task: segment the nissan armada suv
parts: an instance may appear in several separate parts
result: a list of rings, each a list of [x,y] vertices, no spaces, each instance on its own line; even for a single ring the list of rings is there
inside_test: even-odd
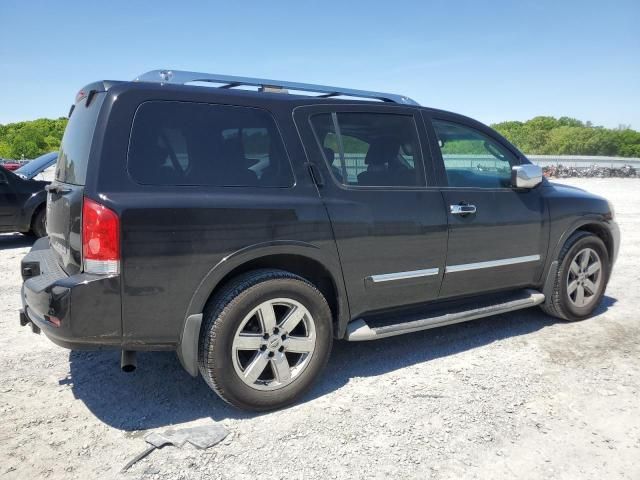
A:
[[[570,322],[588,317],[600,303],[619,249],[619,231],[609,202],[576,188],[551,183],[513,145],[485,125],[460,115],[424,107],[401,95],[279,81],[165,70],[150,72],[131,82],[104,81],[87,85],[78,93],[62,143],[54,181],[47,188],[47,237],[38,240],[22,262],[22,324],[44,332],[54,343],[70,349],[121,349],[123,370],[134,370],[136,350],[174,350],[190,375],[199,375],[227,402],[243,409],[264,410],[289,405],[308,389],[328,361],[333,339],[358,341],[378,339],[539,305],[548,314]]]

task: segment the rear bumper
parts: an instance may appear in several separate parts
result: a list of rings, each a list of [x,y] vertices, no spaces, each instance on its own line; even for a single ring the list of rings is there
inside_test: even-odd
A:
[[[22,324],[30,322],[44,333],[53,342],[65,348],[76,349],[120,348],[122,341],[120,279],[119,275],[101,276],[82,273],[69,276],[62,270],[49,247],[47,237],[37,241],[21,263],[23,282],[21,294],[23,307],[20,320]]]

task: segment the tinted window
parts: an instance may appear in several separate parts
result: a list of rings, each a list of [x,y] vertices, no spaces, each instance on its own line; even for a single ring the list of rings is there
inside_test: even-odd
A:
[[[57,163],[56,174],[56,179],[62,182],[79,185],[84,185],[91,146],[98,115],[105,97],[107,93],[97,93],[87,107],[86,100],[81,100],[73,110],[62,139],[60,152]]]
[[[518,164],[515,157],[499,143],[475,129],[465,126],[449,122],[434,120],[433,124],[441,151],[447,175],[449,186],[460,187],[507,188],[511,186],[511,166]]]
[[[291,186],[293,182],[291,168],[280,136],[273,119],[269,113],[255,108],[176,102],[155,101],[142,104],[137,111],[133,124],[128,159],[128,168],[131,175],[136,181],[144,184],[279,187]]]
[[[416,129],[413,117],[405,115],[370,113],[332,113],[312,116],[312,124],[324,156],[330,167],[333,175],[341,184],[355,186],[420,186],[425,184],[419,160],[419,146]]]

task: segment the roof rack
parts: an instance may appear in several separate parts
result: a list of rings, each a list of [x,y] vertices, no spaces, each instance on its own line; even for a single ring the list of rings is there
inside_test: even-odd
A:
[[[317,97],[324,98],[342,96],[365,98],[408,105],[420,105],[415,101],[408,97],[396,94],[377,92],[303,83],[246,77],[174,70],[153,70],[139,76],[133,81],[175,84],[186,84],[192,82],[207,82],[220,84],[219,88],[228,89],[240,86],[257,86],[262,91],[285,93],[289,90],[302,91],[317,93],[322,93]]]

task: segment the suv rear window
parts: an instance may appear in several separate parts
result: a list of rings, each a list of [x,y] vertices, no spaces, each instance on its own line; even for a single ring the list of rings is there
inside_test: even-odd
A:
[[[277,187],[287,187],[293,185],[293,173],[282,140],[272,116],[265,111],[256,108],[167,101],[150,101],[142,104],[138,109],[134,118],[128,155],[128,170],[134,180],[142,184]]]
[[[105,91],[94,95],[87,107],[85,98],[74,107],[63,136],[60,153],[57,162],[55,178],[60,182],[78,185],[84,185],[91,146],[99,112],[106,96]]]

